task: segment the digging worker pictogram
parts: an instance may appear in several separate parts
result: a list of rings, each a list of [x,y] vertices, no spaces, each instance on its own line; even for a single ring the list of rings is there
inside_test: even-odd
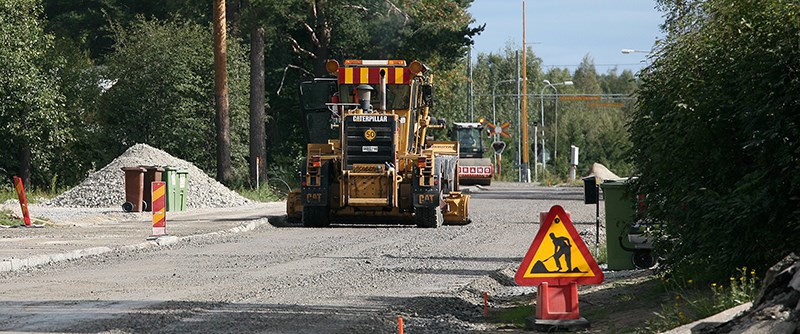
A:
[[[554,233],[551,232],[549,235],[554,245],[555,249],[553,256],[555,260],[557,267],[557,272],[562,270],[561,262],[560,260],[561,256],[565,256],[565,262],[567,266],[567,271],[570,271],[572,267],[571,264],[571,248],[572,246],[569,239],[566,237],[556,237]]]

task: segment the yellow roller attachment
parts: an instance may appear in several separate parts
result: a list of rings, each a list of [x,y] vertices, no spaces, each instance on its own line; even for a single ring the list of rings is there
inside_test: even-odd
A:
[[[466,225],[471,223],[468,211],[470,195],[464,194],[460,192],[450,192],[445,199],[446,205],[446,210],[443,214],[444,222],[445,225]]]
[[[295,189],[290,192],[287,196],[286,205],[286,210],[289,221],[296,222],[300,222],[302,218],[302,213],[303,209],[301,199],[301,193],[300,189]]]

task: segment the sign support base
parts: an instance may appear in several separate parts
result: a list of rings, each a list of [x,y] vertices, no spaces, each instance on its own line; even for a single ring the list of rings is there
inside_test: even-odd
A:
[[[571,282],[567,285],[551,285],[546,282],[542,282],[538,287],[535,317],[530,317],[526,319],[526,329],[548,332],[557,331],[575,331],[588,328],[590,324],[585,318],[580,317],[577,286],[577,282]]]
[[[538,287],[536,310],[536,318],[544,320],[576,320],[580,318],[578,299],[577,283],[572,282],[567,285],[551,285],[544,281]]]
[[[579,331],[587,329],[590,327],[589,321],[582,317],[576,320],[549,320],[537,319],[534,317],[526,318],[526,330],[528,330],[551,333],[549,332],[570,331]]]

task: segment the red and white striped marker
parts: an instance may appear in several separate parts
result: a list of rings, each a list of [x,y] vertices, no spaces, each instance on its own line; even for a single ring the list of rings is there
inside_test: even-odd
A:
[[[152,202],[153,224],[153,237],[166,235],[166,191],[165,193],[166,183],[162,181],[154,181],[151,186],[152,188]]]
[[[488,292],[486,291],[485,290],[483,294],[484,306],[484,311],[483,309],[484,314],[484,318],[487,318],[488,316]]]
[[[28,204],[22,180],[19,176],[13,176],[13,180],[18,197],[26,228],[27,227],[31,227],[31,223],[30,216],[28,210]]]

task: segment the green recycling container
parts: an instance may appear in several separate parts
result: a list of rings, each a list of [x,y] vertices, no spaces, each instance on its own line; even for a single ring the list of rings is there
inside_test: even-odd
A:
[[[613,270],[619,270],[634,269],[633,256],[633,252],[626,251],[624,248],[632,249],[635,247],[628,241],[628,234],[634,221],[635,215],[634,208],[636,204],[636,199],[634,194],[630,193],[627,189],[629,178],[606,180],[600,185],[603,191],[606,220],[606,235],[607,261],[608,269]]]
[[[186,206],[186,190],[188,186],[187,178],[188,170],[179,168],[177,167],[169,166],[164,168],[163,176],[163,180],[166,184],[166,194],[167,192],[166,203],[167,211],[175,212],[185,210]]]
[[[184,211],[187,209],[188,191],[188,170],[184,169],[177,170],[178,182],[178,192],[179,194],[176,206],[177,211]]]

